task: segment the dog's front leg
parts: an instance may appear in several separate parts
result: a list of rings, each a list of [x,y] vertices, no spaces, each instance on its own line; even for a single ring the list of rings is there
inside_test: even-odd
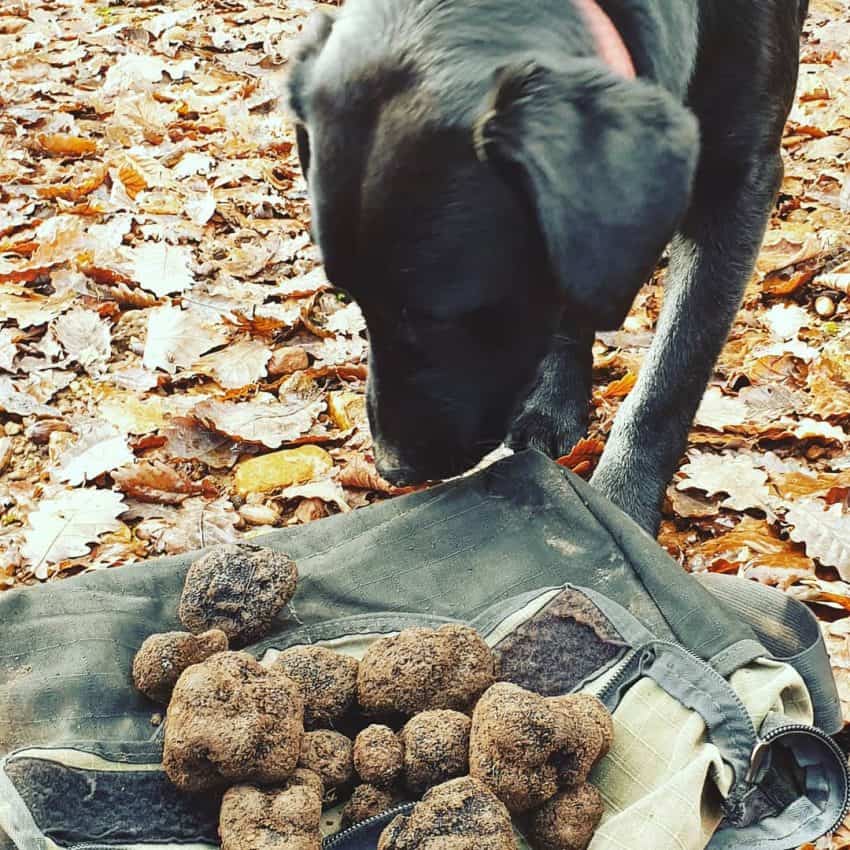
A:
[[[513,449],[535,448],[556,459],[567,452],[586,434],[589,418],[589,403],[592,386],[592,353],[593,331],[572,329],[558,334],[553,338],[551,348],[540,366],[535,384],[518,411],[506,442]]]
[[[693,204],[673,244],[664,302],[653,343],[646,357],[637,384],[619,412],[592,483],[650,533],[657,532],[663,495],[684,452],[691,423],[738,309],[745,286],[750,278],[782,175],[780,155],[772,154],[731,177],[736,166],[728,160],[718,160],[714,166],[703,165],[697,180]]]

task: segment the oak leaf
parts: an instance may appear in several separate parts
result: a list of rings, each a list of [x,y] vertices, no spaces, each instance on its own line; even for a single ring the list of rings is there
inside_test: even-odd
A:
[[[56,498],[42,500],[35,511],[28,516],[29,526],[22,551],[38,579],[47,579],[48,565],[89,553],[91,544],[104,534],[120,529],[121,523],[115,518],[127,509],[121,495],[108,490],[86,488],[71,490]]]

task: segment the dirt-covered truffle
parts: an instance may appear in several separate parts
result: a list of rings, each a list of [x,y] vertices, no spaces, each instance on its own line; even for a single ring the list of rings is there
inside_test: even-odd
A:
[[[453,710],[425,711],[413,717],[405,726],[400,735],[404,748],[404,772],[406,785],[413,793],[421,793],[427,789],[468,773],[469,765],[469,745],[471,721],[468,716]]]
[[[586,783],[560,793],[544,804],[530,816],[528,838],[535,850],[586,850],[603,815],[603,805],[601,795],[593,785]]]
[[[474,629],[459,625],[446,625],[437,630],[422,628],[406,629],[396,636],[378,640],[369,649],[360,663],[358,678],[358,700],[367,713],[378,714],[398,712],[410,715],[426,710],[441,709],[467,710],[495,680],[494,658],[490,649]]]
[[[358,663],[356,659],[319,646],[301,646],[288,649],[281,653],[272,666],[281,670],[300,686],[305,705],[305,727],[311,729],[332,726],[342,719],[356,702]]]
[[[243,646],[266,635],[276,616],[292,598],[296,588],[297,570],[295,563],[286,555],[267,548],[241,544],[218,546],[208,551],[192,564],[187,573],[178,613],[183,626],[194,634],[215,628],[225,631],[233,647]]]
[[[376,816],[390,809],[393,803],[393,797],[389,792],[369,784],[362,784],[355,788],[350,799],[343,808],[341,822],[341,827],[345,829]]]
[[[613,741],[614,729],[612,718],[602,702],[591,694],[571,694],[550,698],[546,701],[553,710],[563,713],[572,725],[574,730],[569,755],[558,764],[559,786],[563,788],[584,783],[596,763],[607,754]]]
[[[407,816],[399,816],[388,825],[380,837],[377,850],[481,850],[517,850],[517,845],[508,811],[495,795],[483,784],[469,777],[462,777],[431,789]]]
[[[303,705],[297,685],[281,673],[265,669],[250,654],[238,652],[221,652],[198,664],[189,667],[180,677],[174,689],[167,716],[164,743],[163,764],[168,777],[183,791],[199,791],[230,783],[252,781],[271,784],[280,783],[292,773],[298,761],[303,733]]]
[[[310,787],[299,785],[278,789],[262,789],[247,785],[238,785],[229,789],[223,797],[219,823],[221,850],[321,850],[320,822],[322,807],[321,797]]]
[[[166,704],[179,677],[186,668],[202,661],[214,654],[228,649],[227,635],[219,629],[213,629],[197,635],[185,632],[170,632],[152,635],[145,640],[134,658],[132,672],[135,687],[153,701]]]
[[[350,783],[354,773],[352,752],[353,746],[351,740],[343,734],[329,730],[318,730],[304,734],[299,761],[299,767],[307,768],[320,776],[327,791]]]
[[[355,738],[353,752],[354,767],[360,779],[365,783],[385,788],[393,784],[402,772],[404,751],[402,741],[388,726],[373,724],[362,730]]]
[[[498,683],[489,689],[479,701],[473,714],[470,741],[470,774],[488,785],[513,813],[522,813],[545,802],[559,790],[559,766],[571,757],[575,733],[574,723],[561,711],[555,711],[545,698],[512,684]]]

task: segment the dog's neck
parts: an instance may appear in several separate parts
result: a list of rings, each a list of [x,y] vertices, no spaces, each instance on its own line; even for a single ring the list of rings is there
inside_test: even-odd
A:
[[[634,62],[622,36],[611,19],[596,0],[572,0],[581,14],[596,43],[597,51],[600,57],[611,69],[614,73],[628,79],[634,79],[636,75]]]

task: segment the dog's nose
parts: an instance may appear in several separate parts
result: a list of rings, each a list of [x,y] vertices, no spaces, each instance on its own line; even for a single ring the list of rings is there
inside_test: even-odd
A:
[[[376,449],[376,466],[382,477],[395,486],[405,486],[421,482],[413,467],[403,461],[398,451],[393,447],[383,445]]]

